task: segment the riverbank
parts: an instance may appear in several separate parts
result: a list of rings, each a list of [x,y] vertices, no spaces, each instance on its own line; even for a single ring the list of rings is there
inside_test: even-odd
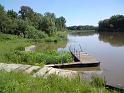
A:
[[[1,76],[0,83],[0,89],[1,93],[4,93],[4,91],[9,92],[9,91],[14,92],[20,93],[21,90],[21,93],[35,93],[33,92],[38,93],[52,93],[50,92],[57,93],[73,93],[71,92],[78,93],[100,93],[98,92],[107,93],[119,93],[121,92],[111,90],[111,91],[106,89],[105,86],[104,81],[101,79],[97,77],[93,77],[90,81],[83,80],[80,78],[78,73],[74,71],[69,70],[65,70],[57,69],[50,67],[43,67],[27,65],[17,64],[7,64],[1,63],[0,65],[0,69],[3,71],[0,71],[0,78]],[[14,71],[15,69],[16,71],[16,72]],[[73,78],[74,77],[76,78]]]
[[[31,52],[33,49],[34,51],[35,45],[31,46],[30,45],[40,42],[40,41],[46,43],[44,42],[49,42],[44,40],[46,40],[46,38],[54,38],[52,37],[47,37],[43,39],[39,40],[35,40],[29,39],[24,38],[13,35],[4,34],[0,33],[0,38],[1,42],[0,47],[0,62],[9,63],[18,63],[23,64],[38,65],[43,66],[41,65],[48,64],[54,64],[61,63],[61,62],[63,58],[64,62],[71,62],[72,60],[71,55],[67,52],[62,52],[61,54],[56,51],[58,50],[48,50],[38,51],[38,48],[35,52]],[[62,32],[58,32],[57,34],[56,32],[56,38],[58,38],[56,42],[57,44],[58,40],[60,41],[63,41],[67,39],[67,33],[63,32],[63,34],[61,35]],[[48,41],[50,42],[54,42],[54,40],[52,41]],[[31,47],[28,47],[29,46]]]
[[[10,35],[2,34],[1,39],[0,52],[0,62],[8,63],[27,64],[29,65],[24,67],[24,70],[25,69],[30,67],[30,65],[35,65],[36,69],[40,67],[38,66],[44,66],[46,64],[54,62],[61,63],[62,57],[62,56],[55,51],[47,51],[42,54],[41,52],[34,52],[28,51],[30,52],[24,52],[24,50],[26,46],[30,46],[32,44],[32,40],[23,38],[21,37]],[[0,85],[10,86],[8,85],[11,83],[11,86],[15,82],[20,82],[20,81],[14,79],[17,77],[21,79],[21,81],[24,77],[22,72],[18,74],[18,72],[11,72],[10,73],[6,72],[1,72],[1,74],[3,77],[8,77],[10,81],[10,77],[12,82],[10,82],[6,81],[5,78],[1,81],[8,82]],[[64,83],[66,79],[62,77],[59,77],[63,80],[62,81],[59,85],[64,84],[62,88],[63,89],[67,92],[69,88],[69,92],[72,92],[72,87],[74,87],[74,91],[75,93],[77,89],[79,89],[79,93],[82,91],[82,86],[83,85],[79,85],[75,88],[73,85],[70,89],[70,86],[68,86],[68,83],[71,84],[73,84],[73,81],[69,82],[68,81],[67,84]],[[25,81],[21,83],[25,83],[23,84],[27,83],[29,80],[33,80],[30,77],[32,77],[32,76],[26,74],[26,77],[29,77],[29,78],[23,80]],[[71,62],[73,61],[69,61],[71,57],[69,58],[70,55],[68,54],[64,57],[66,61],[67,62]],[[42,81],[42,79],[39,81],[37,81],[34,83],[33,84],[38,85],[37,87],[39,87],[41,89],[39,86],[42,86],[38,84],[41,81],[41,82],[45,80],[43,79]],[[93,91],[94,86],[91,86],[90,92],[91,91]],[[26,85],[28,86],[23,89],[26,91],[28,87],[29,89],[29,85]],[[104,86],[103,87],[103,92],[106,91],[107,91]],[[99,91],[101,88],[95,90],[94,93],[98,93],[95,91]],[[12,73],[17,73],[15,75],[11,77],[10,74],[13,75],[13,74]],[[54,78],[52,83],[54,83],[54,81],[58,78]],[[12,68],[16,68],[18,66],[12,66]],[[50,85],[48,83],[48,82],[47,82],[46,86]],[[17,85],[20,86],[19,88],[21,88],[20,83]],[[12,88],[15,88],[16,84],[15,86],[14,84]],[[50,87],[50,91],[51,90],[54,89],[49,86]],[[18,68],[21,69],[19,70],[23,69],[23,67]],[[37,70],[35,70],[32,72],[36,72]],[[84,78],[87,78],[87,73],[86,75],[85,73],[86,77]],[[35,77],[37,78],[35,79],[39,79],[39,77]],[[45,91],[44,88],[45,87],[43,87],[43,91]],[[45,79],[46,81],[50,79]],[[68,77],[67,80],[70,80]],[[7,66],[6,66],[4,67],[9,67]],[[31,68],[35,68],[35,67],[33,67]],[[31,71],[31,70],[32,69],[28,70]],[[29,84],[31,85],[32,83],[31,83]],[[82,84],[86,85],[84,83]],[[52,85],[50,86],[55,86],[53,85]],[[0,90],[3,91],[3,89]],[[20,89],[18,90],[22,91]],[[59,91],[55,90],[56,91],[58,92]],[[49,92],[47,93],[52,93],[50,92]],[[88,75],[90,74],[89,72]],[[82,81],[81,82],[85,82],[83,81]],[[85,89],[83,90],[84,91],[85,91]],[[88,83],[87,81],[86,83]],[[88,87],[87,85],[86,87]],[[4,75],[5,73],[5,76]],[[64,87],[65,86],[67,87]],[[80,88],[77,88],[78,87]],[[31,88],[30,89],[31,91]]]

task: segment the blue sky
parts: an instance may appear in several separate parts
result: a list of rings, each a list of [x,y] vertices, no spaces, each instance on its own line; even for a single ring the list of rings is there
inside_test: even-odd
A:
[[[18,11],[20,8],[20,6],[25,5],[30,6],[35,11],[43,14],[45,12],[53,12],[55,13],[57,17],[62,16],[64,16],[65,17],[67,21],[66,25],[68,26],[75,25],[97,25],[98,21],[103,19],[108,18],[113,15],[119,14],[123,14],[124,16],[124,0],[0,0],[0,4],[2,4],[5,8],[6,10],[11,9]]]

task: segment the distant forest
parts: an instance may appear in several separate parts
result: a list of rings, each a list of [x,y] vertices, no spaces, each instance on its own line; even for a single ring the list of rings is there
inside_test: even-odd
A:
[[[43,14],[38,13],[33,11],[33,9],[28,6],[21,6],[19,11],[17,12],[16,12],[13,10],[11,10],[5,11],[4,6],[0,5],[0,32],[8,34],[11,34],[20,35],[27,38],[41,38],[45,36],[45,35],[49,35],[49,36],[53,34],[57,31],[62,31],[66,29],[66,24],[65,26],[66,20],[63,16],[57,18],[55,14],[53,13],[47,12]]]
[[[99,31],[107,31],[112,32],[119,31],[123,31],[124,33],[124,16],[122,15],[115,15],[113,16],[108,19],[107,19],[100,21],[99,21],[98,25],[99,23],[98,30]]]
[[[66,28],[69,30],[96,30],[97,27],[89,25],[83,25],[85,26],[80,25],[78,26],[70,26]]]
[[[75,26],[70,26],[66,28],[69,30],[91,30],[102,31],[107,32],[105,31],[111,32],[120,31],[124,31],[124,16],[122,15],[115,15],[113,16],[108,19],[106,19],[99,21],[98,26],[99,27],[88,25],[81,26],[83,25]]]

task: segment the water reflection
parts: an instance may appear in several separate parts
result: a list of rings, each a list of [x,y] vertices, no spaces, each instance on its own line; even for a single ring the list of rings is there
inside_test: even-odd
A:
[[[102,76],[103,74],[103,78],[104,76],[108,84],[116,87],[123,88],[124,88],[124,56],[124,36],[123,38],[124,32],[113,32],[115,33],[109,32],[95,33],[91,33],[91,35],[86,33],[82,33],[82,32],[80,33],[75,33],[68,35],[68,38],[69,40],[66,46],[67,47],[71,45],[73,45],[77,48],[76,49],[80,50],[79,45],[80,44],[83,50],[85,48],[88,53],[89,54],[95,56],[101,63],[101,67],[103,71]]]
[[[76,71],[80,72],[87,71],[100,71],[100,69],[101,71],[100,66],[96,67],[86,67],[74,68],[64,68],[64,69]]]
[[[75,32],[71,32],[70,35],[77,36],[90,36],[96,34],[94,31],[84,32],[79,31]]]
[[[40,43],[36,44],[36,48],[35,51],[39,51],[50,50],[60,50],[64,48],[67,44],[67,41],[63,41],[55,43],[53,42],[48,42]]]
[[[60,50],[64,48],[66,50],[68,50],[68,48],[71,44],[72,45],[78,50],[80,50],[79,44],[84,51],[85,49],[87,53],[97,58],[101,63],[101,67],[103,71],[103,75],[108,83],[109,84],[113,86],[118,87],[124,88],[124,54],[124,32],[113,32],[115,33],[107,32],[98,33],[90,32],[75,32],[77,33],[72,33],[68,35],[68,42],[49,43],[42,43],[37,45],[37,51],[48,50]],[[79,69],[80,68],[71,69],[71,70],[82,71],[88,70],[90,71],[91,69],[94,70],[99,70],[99,68],[83,68]]]
[[[124,46],[124,32],[100,32],[99,35],[99,40],[104,42],[107,43],[111,44],[113,46],[117,47]]]

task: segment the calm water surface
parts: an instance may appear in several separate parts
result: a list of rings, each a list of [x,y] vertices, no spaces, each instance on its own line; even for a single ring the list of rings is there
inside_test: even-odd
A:
[[[73,33],[68,35],[68,40],[69,40],[65,48],[67,50],[70,45],[74,47],[78,50],[80,50],[79,44],[81,47],[81,48],[89,54],[95,56],[101,63],[101,69],[103,70],[103,74],[108,83],[112,85],[113,86],[124,88],[124,33],[117,33],[119,32],[111,33],[92,33],[94,32],[88,33],[83,33],[77,32],[79,33]]]
[[[96,57],[98,61],[100,61],[101,62],[100,67],[101,70],[103,70],[103,72],[102,74],[105,78],[108,84],[109,84],[116,87],[124,88],[124,33],[117,32],[113,33],[108,33],[104,32],[104,33],[85,32],[81,33],[82,32],[75,32],[77,33],[72,33],[68,34],[68,42],[49,43],[41,44],[37,46],[41,48],[37,48],[40,50],[47,49],[55,49],[62,50],[60,49],[68,50],[70,44],[72,49],[75,48],[78,50],[80,50],[80,45],[81,47],[81,48],[89,54]],[[74,70],[78,71],[91,70],[99,70],[99,66],[98,68],[76,68],[72,70]]]

